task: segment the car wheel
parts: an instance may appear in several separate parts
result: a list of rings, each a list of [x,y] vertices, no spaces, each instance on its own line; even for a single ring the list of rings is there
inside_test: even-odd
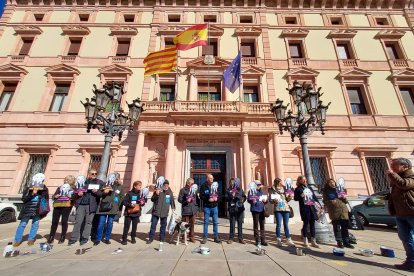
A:
[[[358,213],[358,217],[362,225],[367,226],[369,225],[369,223],[367,219],[360,213]]]
[[[0,213],[0,224],[4,224],[7,223],[12,222],[13,216],[13,215],[12,211],[8,210],[6,210]]]

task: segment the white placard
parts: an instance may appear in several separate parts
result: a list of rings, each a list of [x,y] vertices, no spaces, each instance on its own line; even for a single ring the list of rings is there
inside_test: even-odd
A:
[[[93,190],[94,189],[99,190],[100,186],[99,184],[89,184],[88,186],[88,190]]]
[[[267,195],[261,195],[259,199],[261,201],[266,201],[267,199]]]

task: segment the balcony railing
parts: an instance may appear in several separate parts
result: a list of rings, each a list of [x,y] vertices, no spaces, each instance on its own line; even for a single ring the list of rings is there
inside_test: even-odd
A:
[[[14,55],[16,56],[11,56],[10,58],[12,63],[24,63],[26,58],[26,55]]]
[[[76,59],[77,56],[73,55],[69,55],[71,56],[61,56],[61,62],[64,63],[75,63]]]
[[[343,66],[348,67],[356,67],[358,66],[357,61],[356,59],[343,59],[341,60],[343,65]]]
[[[408,67],[408,62],[406,60],[402,59],[396,59],[392,60],[394,66],[397,67]]]
[[[149,101],[145,103],[144,109],[146,113],[149,112],[165,113],[172,112],[209,112],[232,113],[238,113],[261,114],[270,114],[270,107],[269,103],[247,103],[235,101],[224,102],[222,101],[177,101],[167,102]]]
[[[242,62],[243,64],[252,65],[256,65],[257,63],[257,58],[255,57],[242,57]]]
[[[304,58],[291,58],[290,61],[291,61],[291,65],[294,66],[307,66],[307,60]]]
[[[112,63],[123,63],[121,64],[127,63],[128,59],[128,56],[112,56],[111,59]]]

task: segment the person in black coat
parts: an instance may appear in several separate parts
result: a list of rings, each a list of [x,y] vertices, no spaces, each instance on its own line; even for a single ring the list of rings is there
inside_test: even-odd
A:
[[[244,211],[245,209],[243,205],[247,198],[243,190],[240,186],[240,179],[231,178],[229,182],[229,186],[226,192],[226,196],[225,197],[228,205],[230,228],[228,244],[231,244],[233,241],[235,233],[235,225],[237,221],[238,235],[238,240],[241,244],[245,244],[245,241],[243,239],[242,227],[244,216]]]
[[[208,227],[210,218],[211,216],[213,220],[213,224],[214,242],[221,243],[218,233],[218,204],[220,200],[220,196],[218,193],[218,182],[213,182],[214,178],[212,174],[207,174],[207,180],[200,188],[200,197],[202,204],[204,213],[203,234],[203,239],[201,245],[207,243],[208,231]]]
[[[312,188],[308,185],[306,177],[301,175],[297,179],[297,186],[294,192],[294,200],[299,201],[299,205],[301,218],[303,222],[302,235],[305,247],[309,247],[307,236],[308,236],[308,227],[310,228],[311,240],[312,246],[319,248],[319,246],[316,242],[315,235],[315,221],[318,220],[318,214],[315,205],[320,204]]]
[[[46,186],[43,182],[45,178],[44,174],[39,173],[33,176],[33,181],[31,186],[25,188],[23,192],[22,198],[23,204],[22,209],[18,217],[20,221],[16,231],[14,242],[14,247],[21,245],[23,238],[24,231],[29,221],[32,220],[32,223],[28,239],[28,245],[30,246],[34,244],[37,233],[39,226],[39,221],[48,214],[40,214],[39,211],[40,204],[44,202],[44,203],[48,204],[49,197],[48,190]]]
[[[126,245],[127,243],[127,238],[128,232],[132,222],[131,239],[131,243],[134,244],[136,243],[136,235],[137,225],[139,221],[141,214],[142,207],[146,204],[147,200],[146,196],[144,197],[141,196],[142,182],[140,181],[135,181],[133,184],[133,188],[126,194],[123,200],[123,205],[126,207],[124,213],[125,218],[124,223],[123,234],[121,244]]]
[[[189,238],[192,243],[196,242],[195,241],[194,233],[195,217],[198,211],[197,196],[197,191],[193,192],[191,188],[194,184],[194,178],[188,178],[185,186],[180,190],[178,198],[178,202],[182,204],[181,214],[183,222],[187,222],[190,226],[189,231]]]

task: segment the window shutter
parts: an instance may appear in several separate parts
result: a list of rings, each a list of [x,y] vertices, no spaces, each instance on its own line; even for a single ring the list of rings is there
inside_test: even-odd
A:
[[[78,55],[80,48],[81,44],[81,40],[79,39],[70,39],[70,46],[68,51],[68,55]]]
[[[363,102],[361,93],[359,88],[347,88],[348,93],[350,102],[352,105],[352,103],[361,104]]]
[[[389,58],[395,60],[395,59],[399,59],[399,56],[396,48],[395,45],[391,44],[387,44],[386,47],[388,54]]]
[[[118,40],[118,46],[116,55],[119,56],[128,56],[130,44],[130,41],[128,40]]]
[[[291,43],[293,44],[289,44],[289,50],[291,58],[303,58],[301,49],[301,45],[297,43]]]
[[[250,42],[242,42],[241,45],[242,56],[245,57],[255,57],[255,48],[254,43]]]
[[[26,38],[24,39],[23,40],[23,44],[20,50],[19,55],[28,55],[32,44],[33,42],[33,38],[28,39]]]
[[[407,111],[410,115],[414,115],[414,99],[412,89],[408,88],[400,88],[401,95],[405,104]]]

